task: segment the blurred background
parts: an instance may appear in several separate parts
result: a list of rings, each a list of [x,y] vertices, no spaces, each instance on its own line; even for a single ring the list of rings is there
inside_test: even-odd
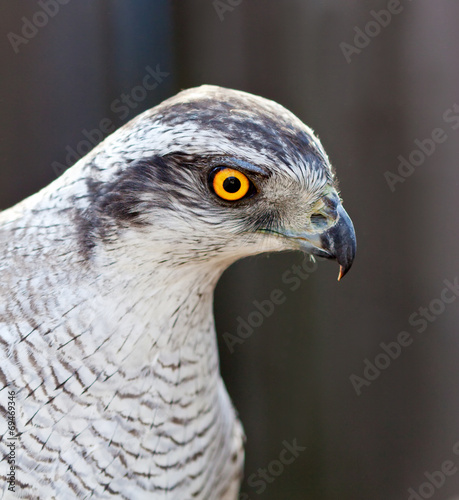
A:
[[[217,289],[215,305],[223,376],[247,432],[246,473],[241,499],[338,500],[456,499],[459,492],[459,373],[458,313],[459,241],[458,211],[459,157],[459,4],[445,0],[390,0],[367,2],[328,0],[178,0],[174,1],[0,0],[0,209],[7,208],[50,182],[114,128],[181,89],[206,83],[236,88],[274,99],[289,108],[317,132],[338,172],[344,204],[355,224],[359,248],[353,270],[341,283],[336,282],[338,266],[325,262],[289,282],[296,265],[302,265],[303,257],[294,253],[259,257],[239,262],[226,272]],[[258,321],[256,304],[268,299],[274,289],[280,289],[287,299]],[[228,345],[223,334],[236,335],[241,322],[252,323],[249,335],[239,343]],[[288,465],[279,461],[287,444],[297,443],[296,458]],[[149,71],[157,75],[157,88],[147,90],[141,82]],[[452,291],[444,292],[448,279]]]

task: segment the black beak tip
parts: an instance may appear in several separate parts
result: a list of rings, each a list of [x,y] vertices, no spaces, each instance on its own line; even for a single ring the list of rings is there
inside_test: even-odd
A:
[[[339,273],[337,280],[340,281],[348,272],[351,269],[352,265],[352,260],[350,263],[344,266],[345,265],[340,264],[340,268]]]
[[[356,241],[355,234],[353,231],[353,226],[350,226],[351,232],[350,230],[346,238],[339,247],[336,257],[337,262],[340,266],[340,269],[338,277],[339,282],[348,272],[351,268],[355,257],[356,251]]]
[[[328,249],[330,249],[333,256],[337,261],[340,266],[338,281],[340,281],[348,272],[351,268],[356,254],[356,238],[354,228],[351,220],[345,210],[340,206],[338,210],[340,216],[337,224],[328,231],[327,232],[324,239],[324,243],[328,245]]]

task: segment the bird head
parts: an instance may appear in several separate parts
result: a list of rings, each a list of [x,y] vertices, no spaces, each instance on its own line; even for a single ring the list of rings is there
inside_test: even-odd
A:
[[[269,251],[300,250],[310,254],[337,260],[340,266],[339,279],[350,269],[355,255],[356,243],[353,225],[343,206],[337,189],[335,175],[322,145],[310,128],[279,104],[247,93],[213,86],[203,86],[184,91],[134,119],[111,136],[97,149],[88,165],[91,169],[88,185],[93,201],[91,208],[91,238],[101,237],[108,246],[120,238],[129,238],[151,255],[164,254],[178,266],[188,262],[212,262],[229,263],[245,256]]]

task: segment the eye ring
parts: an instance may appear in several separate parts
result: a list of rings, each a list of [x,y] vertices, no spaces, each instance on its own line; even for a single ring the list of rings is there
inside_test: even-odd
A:
[[[247,176],[238,170],[227,167],[217,168],[212,174],[211,183],[216,195],[222,199],[228,201],[236,201],[245,197],[249,191],[251,184]]]

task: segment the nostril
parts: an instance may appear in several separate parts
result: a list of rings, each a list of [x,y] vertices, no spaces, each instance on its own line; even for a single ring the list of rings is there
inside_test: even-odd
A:
[[[328,220],[327,217],[320,213],[314,213],[316,214],[312,214],[310,218],[312,224],[319,227],[324,226],[328,224]]]

